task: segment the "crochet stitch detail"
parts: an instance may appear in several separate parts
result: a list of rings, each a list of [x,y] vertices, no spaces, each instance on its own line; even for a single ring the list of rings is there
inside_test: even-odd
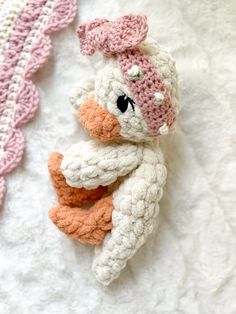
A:
[[[52,208],[49,212],[49,216],[53,222],[57,225],[58,228],[68,236],[73,239],[79,240],[82,243],[86,243],[94,245],[99,245],[103,240],[106,234],[112,227],[112,223],[111,219],[113,206],[112,197],[108,196],[97,201],[89,210],[73,207],[63,206]]]
[[[116,139],[119,139],[120,135],[120,126],[118,122],[112,114],[105,110],[95,102],[94,98],[89,98],[85,104],[79,109],[78,114],[79,119],[83,126],[89,133],[93,138],[98,139],[102,141],[108,141]]]
[[[102,19],[98,19],[93,22],[80,26],[78,30],[78,34],[81,45],[81,53],[88,55],[92,54],[97,50],[102,52],[104,56],[115,55],[118,60],[124,77],[126,82],[134,96],[134,99],[138,104],[143,114],[152,136],[160,135],[159,129],[166,123],[170,129],[175,121],[176,113],[167,90],[161,80],[159,75],[147,56],[137,47],[146,37],[148,29],[147,24],[147,20],[145,16],[137,15],[127,15],[113,22]],[[156,105],[156,93],[162,94],[164,98],[162,104],[159,106]],[[135,68],[139,70],[140,74],[131,78],[130,71]]]
[[[61,164],[63,157],[63,155],[59,153],[52,153],[50,157],[49,156],[48,167],[49,171],[55,190],[57,194],[58,200],[61,205],[76,207],[77,206],[81,206],[92,201],[95,201],[99,199],[107,192],[107,188],[100,186],[95,189],[88,190],[84,188],[79,188],[81,189],[71,187],[67,184],[64,176],[61,171]]]
[[[48,166],[50,174],[58,199],[60,206],[52,208],[49,212],[49,216],[55,225],[63,232],[71,238],[78,240],[83,243],[87,243],[95,245],[100,244],[106,233],[112,228],[111,215],[113,206],[111,197],[101,197],[107,192],[107,188],[100,186],[95,189],[88,190],[84,188],[77,188],[71,187],[67,184],[64,176],[63,176],[60,168],[63,157],[63,155],[59,153],[52,153],[48,162]],[[96,203],[88,210],[83,209],[78,207],[95,201],[100,200]]]
[[[160,77],[152,64],[144,54],[138,49],[134,49],[130,51],[126,51],[121,54],[118,54],[118,58],[120,66],[126,82],[133,94],[136,102],[138,103],[141,110],[149,128],[153,136],[157,136],[159,134],[159,129],[165,122],[170,128],[174,124],[176,115],[174,108],[172,104],[168,93],[164,85],[161,81]],[[138,80],[130,80],[129,74],[129,70],[133,65],[138,65],[142,70],[142,78]],[[164,98],[162,104],[159,106],[156,105],[156,94],[157,92],[162,94]]]
[[[37,91],[31,80],[32,76],[46,60],[50,53],[52,47],[49,34],[65,26],[73,20],[76,12],[76,0],[34,0],[24,1],[20,4],[13,8],[5,18],[6,22],[0,24],[0,34],[6,34],[1,38],[0,45],[0,123],[0,206],[2,202],[5,189],[5,182],[4,177],[17,166],[21,159],[23,153],[24,143],[24,139],[20,127],[33,117],[38,105],[39,100]]]
[[[109,21],[105,19],[95,19],[93,22],[82,25],[79,27],[77,33],[80,40],[81,46],[81,53],[87,55],[91,55],[97,50],[102,51],[104,55],[108,56],[115,53],[120,53],[128,49],[131,49],[141,42],[145,39],[148,31],[147,19],[146,16],[127,15],[122,17],[118,19],[114,22]]]
[[[113,194],[113,199],[114,209],[112,215],[112,220],[113,226],[110,234],[107,235],[101,247],[96,250],[92,268],[97,280],[104,285],[108,285],[119,276],[121,270],[126,266],[127,262],[146,241],[156,225],[159,208],[158,202],[160,201],[163,192],[162,190],[166,180],[167,171],[163,163],[163,157],[159,147],[155,147],[155,144],[145,145],[144,143],[143,160],[140,166],[130,173],[129,177],[124,180],[118,189]]]
[[[97,188],[99,185],[107,186],[117,181],[119,177],[126,175],[142,163],[142,147],[139,146],[132,143],[116,143],[112,142],[108,144],[90,140],[86,142],[82,141],[77,144],[71,146],[64,155],[61,167],[62,173],[65,177],[67,183],[72,187],[91,189]]]
[[[64,177],[63,182],[66,191],[73,188],[93,190],[103,186],[107,187],[112,201],[112,206],[103,205],[104,196],[87,212],[76,206],[59,206],[50,211],[50,216],[59,229],[71,237],[87,243],[101,244],[95,248],[95,256],[92,268],[96,279],[105,286],[117,278],[129,260],[145,242],[153,230],[158,220],[159,202],[162,196],[167,174],[164,160],[157,135],[166,134],[172,129],[178,110],[178,96],[177,77],[174,63],[170,56],[159,47],[157,43],[148,39],[142,42],[146,36],[146,19],[141,16],[130,15],[113,22],[102,19],[96,20],[80,27],[78,32],[81,43],[81,51],[85,54],[91,55],[97,50],[101,50],[105,57],[104,66],[97,72],[96,76],[79,85],[71,98],[72,104],[82,125],[95,140],[83,141],[71,146],[64,154],[61,164],[61,173]],[[100,218],[112,211],[112,228],[106,231],[104,242],[100,236],[94,243],[94,229],[104,230],[105,223],[101,218],[102,228],[93,218],[95,206]]]

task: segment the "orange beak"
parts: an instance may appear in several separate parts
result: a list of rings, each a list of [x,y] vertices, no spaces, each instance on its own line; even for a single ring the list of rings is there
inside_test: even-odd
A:
[[[103,107],[98,104],[93,98],[89,98],[80,108],[78,111],[78,116],[81,123],[85,129],[93,138],[98,139],[102,141],[108,141],[120,138],[120,125],[115,116]]]

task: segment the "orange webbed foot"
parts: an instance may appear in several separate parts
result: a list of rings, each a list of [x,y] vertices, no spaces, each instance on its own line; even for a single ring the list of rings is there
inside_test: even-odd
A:
[[[99,200],[88,210],[75,207],[63,206],[55,207],[50,210],[49,215],[51,219],[58,228],[68,236],[73,239],[78,240],[83,243],[88,243],[93,245],[97,245],[101,243],[105,237],[106,233],[112,229],[112,213],[113,207],[112,196],[108,196]]]

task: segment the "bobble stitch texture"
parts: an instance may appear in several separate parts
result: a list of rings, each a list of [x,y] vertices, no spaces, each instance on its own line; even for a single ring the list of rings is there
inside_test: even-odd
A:
[[[161,80],[159,75],[147,56],[139,49],[135,47],[146,38],[148,29],[146,16],[141,16],[129,15],[121,18],[114,22],[110,22],[104,19],[98,19],[91,23],[80,26],[78,30],[78,35],[80,39],[81,47],[81,53],[88,55],[92,55],[96,50],[100,50],[105,56],[116,55],[126,82],[130,89],[142,112],[148,126],[153,136],[157,136],[159,128],[165,123],[170,127],[174,124],[176,116],[175,111],[167,90]],[[136,66],[142,69],[142,79],[130,79],[130,70]],[[156,91],[162,93],[164,98],[161,108],[155,105],[156,101],[155,96]]]
[[[178,102],[177,81],[174,64],[170,57],[158,47],[155,43],[148,41],[143,42],[147,34],[147,29],[146,17],[142,16],[129,15],[112,22],[102,19],[97,19],[90,23],[80,26],[78,33],[80,40],[82,54],[91,55],[97,50],[101,51],[105,57],[105,65],[98,73],[96,77],[79,86],[71,98],[73,106],[80,121],[85,129],[96,141],[92,140],[74,145],[65,152],[64,156],[60,155],[61,165],[56,177],[60,179],[60,185],[55,185],[55,176],[49,162],[49,168],[58,196],[59,206],[52,209],[49,214],[51,218],[60,230],[69,236],[84,243],[101,244],[95,248],[95,256],[92,267],[94,273],[98,281],[105,285],[109,284],[118,277],[122,269],[126,266],[127,262],[145,242],[155,226],[159,209],[159,202],[162,196],[167,174],[163,156],[158,141],[155,137],[162,134],[167,134],[174,124],[178,110]],[[98,200],[87,211],[77,207],[77,203],[87,195],[99,192],[101,187],[107,189],[104,195]],[[76,194],[75,201],[68,206],[61,204],[65,200],[70,200],[66,193]]]
[[[96,277],[102,284],[107,285],[111,283],[114,279],[118,277],[121,270],[125,267],[127,262],[145,242],[148,236],[152,231],[156,223],[156,217],[159,211],[159,207],[158,203],[162,195],[162,189],[166,180],[166,169],[163,163],[163,158],[160,150],[150,146],[144,146],[142,164],[134,171],[131,174],[113,194],[114,209],[112,215],[112,219],[113,227],[110,234],[106,237],[102,247],[96,249],[94,262],[92,267]]]

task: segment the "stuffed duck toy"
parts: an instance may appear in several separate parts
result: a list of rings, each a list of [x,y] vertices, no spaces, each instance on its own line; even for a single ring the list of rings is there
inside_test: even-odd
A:
[[[82,54],[89,56],[99,51],[104,57],[104,65],[95,77],[91,78],[80,84],[71,98],[72,105],[81,124],[91,137],[90,141],[82,141],[70,147],[64,154],[52,153],[49,159],[49,172],[58,197],[59,205],[50,210],[49,215],[54,224],[69,237],[96,246],[92,269],[98,281],[105,285],[109,284],[118,276],[129,260],[144,243],[153,230],[158,220],[159,202],[162,196],[167,174],[163,156],[159,143],[159,137],[168,134],[173,130],[178,110],[178,94],[175,64],[167,52],[163,51],[154,40],[146,39],[148,29],[146,17],[141,15],[128,15],[111,22],[106,19],[97,19],[79,27],[78,34]]]

